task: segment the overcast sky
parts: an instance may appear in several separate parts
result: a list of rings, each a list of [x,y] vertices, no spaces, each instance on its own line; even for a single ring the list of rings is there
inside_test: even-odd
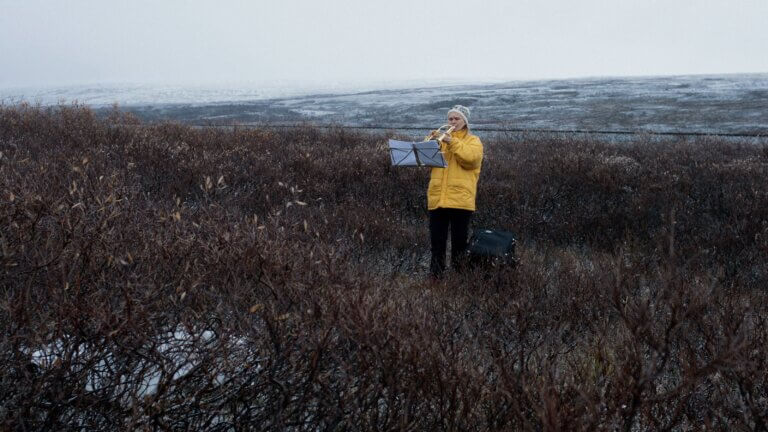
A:
[[[600,76],[626,76],[768,72],[768,0],[425,0],[251,0],[0,0],[0,87],[41,86],[106,83],[209,84],[258,83],[364,83],[414,81],[485,81]]]

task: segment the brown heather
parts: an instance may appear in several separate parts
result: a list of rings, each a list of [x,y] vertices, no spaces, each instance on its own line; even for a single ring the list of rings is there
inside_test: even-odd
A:
[[[474,225],[518,232],[520,264],[514,269],[489,269],[449,277],[439,285],[425,284],[428,249],[425,205],[426,170],[390,168],[383,135],[303,127],[280,130],[195,128],[177,124],[142,124],[116,110],[104,120],[80,105],[45,108],[17,105],[0,108],[0,430],[305,430],[309,431],[462,430],[559,431],[766,430],[768,413],[768,192],[768,147],[759,144],[703,138],[662,142],[645,136],[623,144],[539,135],[485,139],[486,153]]]

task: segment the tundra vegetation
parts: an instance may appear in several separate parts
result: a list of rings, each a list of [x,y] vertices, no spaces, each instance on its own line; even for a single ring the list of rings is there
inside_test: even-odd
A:
[[[427,170],[389,167],[385,135],[305,126],[280,130],[196,128],[174,123],[146,124],[117,109],[104,118],[83,106],[38,107],[23,105],[0,106],[0,383],[0,430],[621,430],[767,430],[768,386],[768,147],[762,143],[707,138],[660,140],[644,135],[619,144],[585,137],[530,135],[488,137],[474,226],[511,230],[519,235],[517,267],[484,267],[427,284],[428,238],[425,205]]]

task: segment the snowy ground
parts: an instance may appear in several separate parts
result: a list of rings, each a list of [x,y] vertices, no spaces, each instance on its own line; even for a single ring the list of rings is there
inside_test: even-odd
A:
[[[434,128],[442,124],[446,109],[458,103],[472,107],[472,124],[477,127],[572,130],[673,131],[717,133],[768,132],[768,74],[732,75],[582,79],[539,81],[520,81],[492,84],[425,86],[403,89],[390,89],[367,91],[351,91],[339,85],[318,90],[307,88],[238,88],[152,87],[146,86],[49,89],[45,93],[0,91],[0,99],[7,103],[23,99],[48,104],[76,100],[99,108],[117,102],[146,121],[171,120],[195,123],[293,123],[305,121],[320,124],[334,123],[350,126],[417,127]]]

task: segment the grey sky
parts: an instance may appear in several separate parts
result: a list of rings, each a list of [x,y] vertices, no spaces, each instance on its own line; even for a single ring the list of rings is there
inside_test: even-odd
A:
[[[438,80],[475,81],[600,76],[768,72],[768,0],[425,0],[354,1],[350,0],[221,0],[213,1],[191,0],[0,0],[0,87],[35,86],[122,82],[196,84],[233,83],[348,82],[363,83]]]

